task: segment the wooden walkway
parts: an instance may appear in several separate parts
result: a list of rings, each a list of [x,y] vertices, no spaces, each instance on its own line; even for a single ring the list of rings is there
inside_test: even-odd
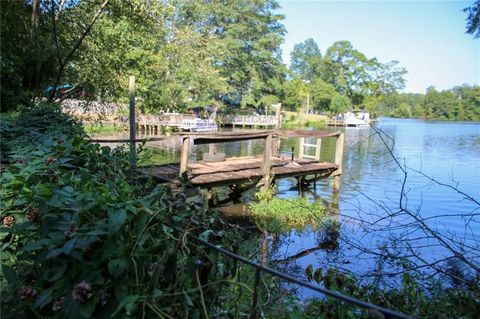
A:
[[[202,161],[187,165],[187,175],[192,186],[197,186],[203,188],[218,186],[225,186],[240,183],[255,183],[259,181],[265,176],[262,168],[263,158],[255,157],[234,157],[221,162],[206,162]],[[271,175],[273,179],[288,177],[296,177],[308,175],[317,175],[317,179],[327,177],[337,170],[338,165],[333,163],[322,162],[306,159],[301,159],[281,158],[271,158]],[[177,183],[180,168],[179,164],[167,164],[165,165],[149,167],[138,169],[143,173],[150,175],[162,182]]]

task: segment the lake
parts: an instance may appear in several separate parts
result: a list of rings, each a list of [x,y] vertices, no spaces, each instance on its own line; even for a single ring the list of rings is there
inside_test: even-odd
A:
[[[323,200],[329,208],[333,218],[341,223],[339,234],[333,238],[334,244],[325,249],[325,235],[323,231],[308,227],[302,230],[295,230],[270,236],[270,261],[283,261],[275,266],[301,278],[308,264],[325,269],[333,267],[342,270],[356,273],[369,280],[381,274],[383,278],[393,278],[404,269],[411,270],[421,274],[428,274],[450,268],[453,255],[464,256],[476,264],[480,264],[479,246],[480,222],[480,123],[427,121],[410,119],[380,118],[374,128],[327,128],[345,131],[344,169],[339,193],[333,193],[330,178],[318,181],[315,187],[301,192],[303,196]],[[219,144],[216,150],[231,156],[263,154],[262,140]],[[178,161],[180,151],[177,141],[173,141],[156,144],[156,162]],[[296,179],[281,179],[276,183],[277,196],[287,198],[299,196]],[[333,162],[335,139],[327,139],[322,142],[321,160]],[[282,140],[281,152],[288,155],[293,147],[298,156],[299,139]],[[207,146],[199,146],[192,151],[192,160],[201,158],[201,154],[207,151]],[[244,194],[241,201],[248,202],[254,198],[254,190]],[[400,200],[404,209],[400,210]],[[463,268],[468,269],[462,261]]]

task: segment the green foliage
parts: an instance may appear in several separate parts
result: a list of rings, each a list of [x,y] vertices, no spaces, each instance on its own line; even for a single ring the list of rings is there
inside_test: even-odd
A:
[[[331,84],[327,83],[319,78],[315,78],[309,85],[309,89],[311,102],[313,109],[324,111],[329,110],[332,100],[336,95],[335,87]]]
[[[321,202],[317,201],[311,202],[305,197],[301,197],[293,199],[286,199],[275,197],[271,198],[269,193],[265,195],[261,194],[262,201],[250,204],[252,215],[262,220],[267,220],[271,227],[276,228],[277,226],[281,228],[285,227],[301,227],[310,224],[318,224],[321,220],[327,216],[326,210]]]
[[[284,91],[284,95],[283,104],[284,108],[293,111],[299,111],[305,103],[305,100],[307,96],[307,86],[300,78],[296,77],[291,80],[285,82]]]
[[[226,93],[241,94],[243,106],[269,107],[282,93],[285,68],[281,61],[280,45],[285,31],[280,22],[284,17],[275,13],[279,6],[275,0],[247,1],[196,1],[180,0],[158,1],[128,0],[110,0],[102,12],[99,1],[59,2],[42,1],[38,10],[34,10],[32,1],[9,1],[2,2],[1,22],[2,48],[1,57],[2,109],[16,108],[18,104],[28,104],[32,97],[43,96],[47,86],[54,85],[60,75],[60,85],[66,83],[84,85],[94,88],[96,99],[112,101],[126,101],[129,75],[136,75],[138,104],[143,110],[153,112],[161,110],[183,111],[191,105],[220,104],[219,97]],[[82,36],[98,11],[98,18],[86,37]]]
[[[294,45],[294,49],[291,53],[291,70],[300,76],[302,80],[312,81],[315,78],[321,73],[322,60],[322,56],[317,44],[311,37],[302,43]]]
[[[351,102],[349,98],[345,96],[343,96],[339,94],[335,94],[332,99],[329,110],[334,114],[347,112],[351,107]]]
[[[8,164],[2,168],[0,196],[1,200],[0,213],[2,223],[0,230],[2,269],[2,318],[35,317],[64,318],[113,318],[166,316],[198,318],[204,306],[213,312],[221,308],[219,298],[223,285],[223,278],[228,276],[233,266],[230,260],[190,244],[185,236],[169,226],[173,224],[210,241],[229,247],[228,241],[222,243],[226,233],[222,233],[218,218],[206,215],[206,209],[199,202],[186,202],[183,194],[173,195],[167,187],[158,187],[150,179],[130,177],[128,154],[121,147],[113,150],[87,141],[80,125],[61,113],[56,106],[44,104],[9,118],[7,123],[2,122],[2,159]],[[187,229],[192,222],[196,228]],[[201,298],[209,300],[207,306]]]
[[[295,45],[292,55],[292,61],[291,70],[293,74],[293,78],[285,83],[285,89],[284,104],[291,109],[298,109],[302,100],[298,93],[299,79],[305,80],[308,84],[308,91],[304,95],[310,94],[313,108],[319,111],[325,111],[335,109],[332,105],[334,97],[338,95],[346,96],[355,107],[366,107],[376,114],[376,105],[372,102],[380,97],[396,92],[404,87],[405,83],[403,77],[406,72],[404,68],[399,67],[397,61],[391,61],[387,63],[382,63],[375,58],[368,58],[362,53],[354,48],[349,41],[337,41],[328,48],[323,58],[317,45],[311,38],[302,43]]]
[[[428,284],[428,292],[420,285],[415,277],[406,271],[403,275],[403,281],[399,287],[390,288],[386,287],[382,289],[373,284],[363,283],[356,275],[344,273],[332,268],[324,270],[320,268],[315,269],[310,265],[306,268],[305,275],[308,280],[322,284],[325,288],[334,290],[374,304],[406,314],[416,318],[475,318],[480,310],[480,296],[478,290],[451,288],[446,288],[431,280]],[[308,302],[301,318],[373,318],[382,318],[381,314],[363,309],[344,302],[340,302],[336,299],[328,297],[320,299],[313,299]]]
[[[91,123],[83,123],[84,130],[89,134],[100,134],[117,133],[121,132],[124,130],[124,126],[118,125],[114,123],[97,123],[93,122]]]
[[[429,119],[444,120],[476,121],[480,120],[480,87],[464,85],[439,92],[434,87],[430,87],[425,94],[394,94],[384,97],[379,103],[379,110],[381,113],[395,117],[411,117]]]

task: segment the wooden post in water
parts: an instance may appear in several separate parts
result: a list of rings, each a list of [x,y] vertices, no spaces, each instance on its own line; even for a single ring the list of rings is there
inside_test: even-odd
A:
[[[210,143],[209,146],[209,154],[216,154],[216,144],[212,143]]]
[[[321,149],[321,145],[322,141],[321,138],[317,138],[316,144],[315,155],[315,159],[318,161],[320,161]]]
[[[282,103],[278,103],[273,105],[275,109],[275,114],[276,118],[275,127],[276,131],[281,129],[281,109]],[[280,146],[281,148],[280,141],[281,141],[279,136],[278,136],[274,138],[273,145],[273,156],[278,157],[280,156]]]
[[[335,162],[338,166],[337,170],[333,173],[334,179],[334,183],[333,185],[334,191],[339,191],[340,187],[340,175],[342,174],[343,170],[343,161],[344,139],[344,133],[342,133],[337,136],[335,154]]]
[[[299,154],[299,158],[303,158],[305,154],[305,139],[304,137],[300,137],[300,145]]]
[[[187,136],[183,136],[182,139],[182,147],[181,152],[180,167],[179,176],[182,177],[183,173],[187,171],[188,158],[189,154],[189,137]]]
[[[130,142],[130,158],[132,172],[136,167],[136,146],[135,142],[136,136],[136,132],[135,109],[135,76],[130,76],[129,79],[129,122],[130,136],[129,134]]]
[[[271,166],[272,144],[272,134],[270,134],[265,138],[264,147],[263,162],[262,167],[263,181],[262,189],[267,189],[270,185],[270,172]]]

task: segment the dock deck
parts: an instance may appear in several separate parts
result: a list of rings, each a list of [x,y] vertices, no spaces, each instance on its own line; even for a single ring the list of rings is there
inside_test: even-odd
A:
[[[318,179],[330,176],[339,176],[342,172],[343,143],[344,139],[342,132],[314,131],[306,131],[296,130],[292,131],[272,130],[256,131],[200,133],[179,133],[182,142],[180,163],[175,163],[163,165],[139,168],[140,173],[152,176],[159,181],[169,183],[173,186],[179,185],[179,176],[188,178],[189,185],[197,187],[208,188],[219,186],[232,186],[242,184],[252,184],[258,182],[264,187],[268,187],[271,182],[278,178],[291,177],[296,177],[303,182],[309,183]],[[223,161],[214,162],[200,161],[188,164],[189,158],[190,145],[208,144],[212,146],[217,143],[260,139],[264,140],[264,149],[263,156],[248,156],[228,158]],[[279,156],[280,138],[288,138],[291,137],[301,137],[300,158],[295,159]],[[336,137],[335,163],[320,162],[321,138]],[[315,149],[315,156],[307,155],[304,150],[309,147]],[[318,141],[314,144],[305,143],[304,138],[314,138]],[[306,175],[314,175],[307,180]]]
[[[263,158],[257,157],[236,157],[229,158],[222,162],[206,162],[202,161],[187,165],[187,175],[192,186],[204,188],[210,187],[231,185],[236,183],[257,182],[261,180],[264,176],[263,167]],[[310,175],[317,175],[318,178],[328,177],[338,169],[337,164],[305,159],[296,159],[275,157],[271,159],[271,175],[273,179],[288,177],[296,177]],[[166,164],[166,165],[147,167],[139,169],[142,173],[153,176],[157,180],[170,183],[177,182],[180,170],[180,164]]]

